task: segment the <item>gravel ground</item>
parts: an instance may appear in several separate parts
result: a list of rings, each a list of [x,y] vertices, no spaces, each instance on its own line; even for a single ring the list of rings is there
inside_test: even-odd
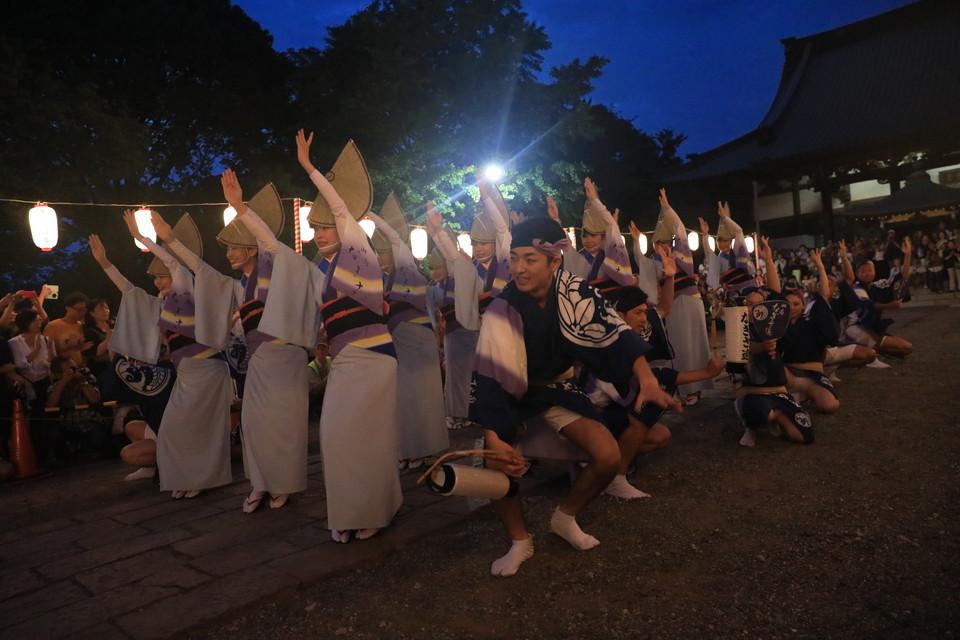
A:
[[[835,416],[816,416],[817,444],[805,448],[766,437],[751,451],[736,445],[740,432],[730,402],[706,402],[677,421],[672,446],[645,458],[633,480],[654,499],[626,503],[604,498],[593,503],[580,519],[584,528],[602,540],[597,549],[579,554],[546,530],[549,513],[565,486],[557,482],[526,500],[529,521],[536,536],[536,554],[513,579],[491,578],[488,564],[508,547],[495,517],[488,509],[468,522],[411,545],[389,559],[265,603],[191,633],[191,638],[298,638],[302,637],[487,638],[952,638],[960,634],[960,403],[957,380],[960,370],[960,307],[930,307],[899,312],[894,330],[915,342],[915,355],[887,370],[846,371],[839,387],[843,407]]]

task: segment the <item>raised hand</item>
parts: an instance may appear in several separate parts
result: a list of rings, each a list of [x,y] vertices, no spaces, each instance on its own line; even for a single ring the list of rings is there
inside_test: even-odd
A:
[[[143,238],[137,226],[134,211],[129,209],[128,209],[123,212],[123,219],[132,238],[136,240],[142,240]]]
[[[106,253],[105,248],[101,240],[97,234],[91,234],[88,239],[89,247],[92,255],[101,267],[105,269],[111,266]]]
[[[589,176],[584,179],[584,189],[585,195],[587,200],[594,200],[598,199],[598,193],[596,185]]]
[[[481,198],[486,197],[490,197],[489,183],[481,171],[475,174],[475,179],[480,192]]]
[[[909,254],[912,249],[912,243],[910,239],[909,235],[905,235],[902,245],[902,250],[905,254]]]
[[[511,226],[515,226],[519,224],[525,220],[524,216],[519,212],[515,210],[511,210],[509,215],[510,217],[510,222]],[[559,223],[559,219],[555,220],[560,224]]]
[[[220,178],[224,196],[228,203],[236,210],[238,217],[245,213],[245,208],[243,205],[243,195],[242,188],[234,171],[230,169],[226,169]]]
[[[823,269],[824,267],[822,260],[821,250],[817,249],[811,249],[810,254],[810,259],[819,269]]]
[[[434,235],[442,230],[443,223],[442,216],[435,206],[432,200],[426,203],[426,226],[430,235]]]
[[[42,285],[40,293],[39,292],[38,297],[41,302],[45,300],[49,297],[52,292],[47,284]]]
[[[302,128],[296,133],[297,158],[299,163],[304,170],[310,175],[315,169],[310,159],[310,147],[314,137],[312,132],[307,136]]]
[[[764,260],[768,260],[772,261],[772,250],[769,244],[769,238],[766,236],[759,236],[759,243],[760,247],[759,252],[760,257]]]
[[[661,257],[663,268],[663,273],[664,277],[671,277],[675,275],[677,270],[676,262],[673,258],[671,249],[663,243],[654,243],[654,247],[657,254]]]
[[[629,231],[634,240],[638,241],[641,234],[640,229],[636,225],[632,219],[629,223]]]
[[[615,208],[614,212],[613,212],[612,216],[615,222],[618,223],[619,221],[620,208]]]
[[[666,188],[660,188],[658,194],[658,198],[661,209],[667,209],[671,208],[667,197]]]
[[[559,224],[560,222],[560,216],[558,208],[555,201],[551,196],[547,195],[546,200],[548,216],[553,220]]]
[[[165,242],[172,242],[175,238],[172,228],[157,211],[151,209],[151,221],[159,239]]]
[[[722,201],[718,201],[718,213],[719,217],[723,218],[727,218],[731,217],[730,208],[728,202]]]
[[[838,241],[838,250],[841,257],[844,258],[848,256],[847,246],[844,239],[843,241],[842,239]]]
[[[709,360],[706,368],[712,377],[715,377],[719,375],[724,371],[725,363],[724,359],[718,356],[714,355]]]
[[[709,235],[709,225],[704,218],[700,217],[698,219],[700,230],[702,235]]]

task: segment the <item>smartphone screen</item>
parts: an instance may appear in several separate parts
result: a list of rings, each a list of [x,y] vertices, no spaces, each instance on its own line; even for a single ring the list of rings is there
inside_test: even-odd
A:
[[[49,292],[48,298],[54,300],[59,299],[59,285],[51,284],[44,285],[49,289],[50,293]]]

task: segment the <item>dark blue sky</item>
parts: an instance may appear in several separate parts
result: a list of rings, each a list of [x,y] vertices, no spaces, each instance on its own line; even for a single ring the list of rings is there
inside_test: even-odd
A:
[[[689,135],[680,153],[704,151],[751,130],[763,117],[777,89],[783,56],[780,38],[814,34],[910,3],[905,0],[593,0],[524,0],[523,4],[531,19],[544,26],[554,46],[546,54],[544,68],[595,53],[611,59],[591,98],[612,107],[647,132],[668,128]],[[368,3],[363,0],[235,0],[247,13],[274,35],[277,50],[310,46],[323,47],[326,27],[340,24]]]

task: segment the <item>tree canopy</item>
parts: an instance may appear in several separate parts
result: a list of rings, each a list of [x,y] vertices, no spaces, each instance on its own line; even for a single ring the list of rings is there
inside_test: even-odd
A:
[[[269,33],[228,0],[63,0],[51,2],[6,4],[0,11],[0,162],[3,178],[0,196],[93,202],[215,202],[222,199],[215,175],[226,165],[237,169],[250,192],[271,179],[285,197],[315,193],[294,161],[293,134],[299,126],[317,132],[313,159],[321,169],[331,164],[347,138],[355,138],[373,175],[377,207],[393,189],[413,216],[422,215],[422,202],[434,198],[454,224],[467,225],[477,195],[472,174],[482,162],[499,161],[508,168],[503,188],[517,210],[541,215],[546,193],[556,197],[566,224],[577,224],[583,200],[581,185],[586,174],[595,178],[608,205],[622,207],[626,216],[652,226],[660,171],[674,162],[683,136],[666,130],[650,136],[605,106],[593,104],[588,97],[607,60],[595,56],[543,70],[544,53],[552,46],[545,30],[529,19],[519,0],[377,0],[318,38],[315,47],[277,53]],[[55,277],[66,288],[79,288],[89,267],[82,240],[89,232],[100,232],[120,267],[135,277],[143,261],[131,250],[117,208],[61,208],[61,241],[54,253],[41,255],[29,241],[25,205],[0,204],[8,286],[39,285],[37,278]],[[211,238],[221,224],[219,207],[198,207],[192,211],[199,220],[212,262],[225,267]],[[83,270],[67,271],[81,260]]]

